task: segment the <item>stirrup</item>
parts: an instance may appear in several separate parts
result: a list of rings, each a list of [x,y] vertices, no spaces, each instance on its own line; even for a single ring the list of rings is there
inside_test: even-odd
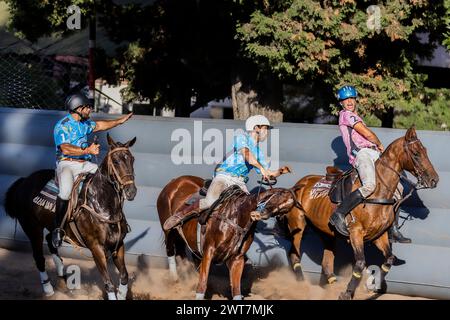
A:
[[[349,236],[348,228],[346,223],[345,216],[341,219],[340,215],[336,213],[333,213],[329,220],[330,225],[332,225],[335,229],[338,232],[342,235],[345,236]]]
[[[55,248],[59,248],[62,244],[64,237],[65,237],[65,233],[64,229],[60,228],[55,228],[52,232],[52,243]]]

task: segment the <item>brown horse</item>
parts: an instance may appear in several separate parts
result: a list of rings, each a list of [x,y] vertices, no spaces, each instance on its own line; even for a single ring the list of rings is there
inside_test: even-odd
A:
[[[293,249],[291,253],[291,260],[294,271],[299,278],[303,278],[300,263],[300,244],[307,220],[318,230],[324,243],[324,253],[322,263],[322,272],[330,284],[337,280],[334,274],[334,238],[337,232],[329,226],[329,219],[334,210],[335,206],[326,195],[322,197],[311,197],[311,191],[313,187],[324,176],[314,175],[309,175],[298,181],[296,185],[301,186],[296,192],[297,197],[303,208],[293,208],[287,215],[289,229],[293,238]],[[377,185],[375,191],[368,199],[392,199],[397,186],[401,178],[401,173],[405,170],[411,173],[417,178],[418,182],[415,188],[433,188],[437,185],[439,178],[428,157],[426,150],[417,136],[414,128],[410,128],[404,136],[392,142],[376,163]],[[392,254],[387,231],[394,221],[394,211],[391,205],[366,203],[358,206],[346,217],[350,236],[350,240],[356,262],[353,268],[353,274],[345,292],[341,293],[339,299],[351,299],[360,281],[365,264],[364,247],[364,241],[372,241],[385,257],[385,261],[382,267],[382,282],[385,286],[384,279],[396,257]],[[352,191],[361,186],[358,179],[354,184]]]
[[[211,263],[226,263],[230,273],[230,282],[233,299],[242,299],[240,285],[244,264],[244,255],[248,250],[253,240],[256,223],[252,218],[252,211],[256,209],[258,205],[264,205],[261,211],[261,218],[266,219],[273,215],[278,215],[288,212],[294,205],[298,205],[293,190],[289,189],[275,188],[255,194],[248,195],[239,188],[234,188],[231,194],[217,207],[213,210],[206,224],[203,236],[198,239],[199,218],[195,217],[185,222],[181,227],[165,232],[165,240],[170,272],[173,279],[177,279],[175,259],[175,246],[178,236],[182,237],[187,245],[194,254],[201,259],[199,280],[196,292],[196,299],[203,299],[206,291],[208,275]],[[161,225],[173,214],[186,204],[184,203],[203,186],[204,180],[194,176],[181,176],[169,182],[160,193],[157,202],[157,207]]]
[[[128,274],[124,259],[125,252],[123,240],[128,230],[127,222],[122,210],[125,199],[132,201],[137,191],[134,181],[134,159],[129,149],[135,142],[136,138],[124,144],[114,141],[108,134],[107,138],[110,148],[104,160],[95,173],[86,177],[72,215],[74,228],[65,227],[66,237],[79,246],[86,246],[91,252],[97,267],[101,274],[107,294],[108,299],[125,299],[128,289]],[[44,292],[48,296],[54,293],[53,288],[45,268],[45,259],[43,253],[43,234],[44,228],[51,230],[54,213],[48,209],[35,204],[33,200],[40,192],[47,182],[55,176],[55,170],[40,170],[25,178],[19,179],[8,189],[5,200],[5,210],[10,217],[17,219],[31,242],[34,260],[39,271]],[[58,277],[64,277],[64,267],[63,262],[51,240],[51,232],[46,235],[48,247],[57,268]],[[120,285],[116,296],[115,287],[112,282],[107,267],[107,256],[110,252],[115,265],[120,273]]]

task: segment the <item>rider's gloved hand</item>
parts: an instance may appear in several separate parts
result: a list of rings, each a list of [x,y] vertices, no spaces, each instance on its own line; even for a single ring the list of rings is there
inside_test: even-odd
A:
[[[268,180],[266,181],[270,180],[270,177],[273,176],[273,172],[271,172],[271,171],[264,168],[260,168],[262,169],[260,170],[262,175],[263,180]]]
[[[87,154],[98,155],[100,150],[100,145],[95,143],[92,143],[90,146],[85,149],[85,151]]]

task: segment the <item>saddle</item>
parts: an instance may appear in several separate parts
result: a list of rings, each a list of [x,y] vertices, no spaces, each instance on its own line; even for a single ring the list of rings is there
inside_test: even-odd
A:
[[[342,203],[347,196],[352,192],[352,187],[355,182],[359,177],[357,170],[354,167],[344,172],[338,168],[332,167],[327,167],[327,172],[326,179],[333,179],[328,195],[332,203],[338,204]],[[389,205],[394,205],[397,201],[395,198],[391,199],[375,199],[371,198],[369,199],[364,199],[364,203],[374,204]]]
[[[59,192],[59,187],[56,178],[51,178],[46,184],[39,193],[38,195],[33,198],[33,203],[46,209],[54,213],[55,211],[56,199]],[[82,179],[77,179],[78,183],[74,183],[74,190],[76,190],[77,196],[81,191],[86,175],[80,175]]]
[[[201,211],[195,216],[198,217],[198,221],[201,225],[205,225],[210,215],[215,209],[219,207],[221,203],[236,193],[238,190],[241,191],[240,187],[236,186],[231,186],[223,191],[219,197],[210,207],[206,209]],[[191,205],[196,202],[206,197],[207,191],[210,185],[212,180],[208,179],[209,180],[205,180],[203,187],[197,192],[190,197],[185,203],[185,205]]]
[[[358,177],[357,171],[353,168],[348,170],[344,172],[336,167],[327,167],[326,180],[332,182],[328,195],[332,203],[340,204],[352,191],[352,186]]]

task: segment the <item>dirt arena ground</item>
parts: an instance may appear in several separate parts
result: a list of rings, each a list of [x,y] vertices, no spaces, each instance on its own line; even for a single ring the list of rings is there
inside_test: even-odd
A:
[[[30,252],[16,252],[0,248],[0,299],[43,299],[60,300],[69,299],[94,300],[103,298],[101,279],[93,261],[78,259],[64,258],[65,265],[77,264],[81,269],[82,286],[80,290],[69,291],[62,280],[58,281],[52,259],[47,255],[47,269],[55,289],[55,294],[51,297],[43,297],[37,270]],[[299,299],[308,300],[337,299],[338,295],[345,287],[345,281],[324,288],[304,282],[300,283],[296,281],[294,276],[290,270],[280,269],[263,276],[244,274],[242,287],[245,299]],[[181,280],[174,284],[169,281],[168,270],[145,268],[133,266],[128,267],[131,280],[131,288],[130,299],[193,299],[195,295],[195,289],[197,281],[197,273],[190,263],[181,263],[178,268]],[[229,299],[228,277],[219,270],[210,276],[206,298],[213,299]],[[408,299],[424,299],[422,298],[387,294],[376,296],[368,292],[362,284],[356,292],[355,299],[403,300]],[[114,274],[115,283],[117,283],[117,274]],[[218,273],[223,276],[214,275]]]

